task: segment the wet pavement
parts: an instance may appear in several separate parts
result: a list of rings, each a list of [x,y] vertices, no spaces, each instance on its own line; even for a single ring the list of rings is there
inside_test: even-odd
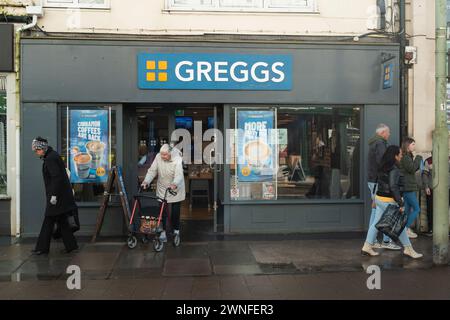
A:
[[[129,249],[125,242],[126,238],[99,238],[98,242],[90,243],[88,238],[79,238],[80,251],[66,254],[60,252],[63,248],[62,242],[53,242],[50,255],[36,256],[30,255],[36,239],[0,238],[0,299],[280,299],[323,298],[327,299],[407,297],[393,284],[404,283],[404,288],[410,286],[408,298],[425,298],[450,299],[450,267],[432,268],[432,239],[424,235],[412,240],[415,250],[425,254],[423,259],[413,260],[403,255],[401,251],[380,250],[381,256],[372,258],[362,257],[360,253],[365,233],[297,235],[262,235],[228,236],[212,234],[197,223],[196,231],[188,235],[189,227],[185,226],[186,237],[182,237],[182,244],[175,248],[169,241],[161,253],[154,252],[151,242],[146,244],[140,242],[135,249]],[[365,284],[369,275],[364,271],[371,265],[378,265],[382,271],[384,285],[390,289],[383,294],[371,292]],[[72,264],[81,268],[82,290],[71,291],[66,288],[67,268]]]

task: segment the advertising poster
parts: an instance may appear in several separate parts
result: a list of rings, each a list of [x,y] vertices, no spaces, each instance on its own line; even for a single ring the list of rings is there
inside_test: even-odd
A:
[[[276,150],[276,146],[271,143],[273,141],[270,136],[274,131],[274,116],[274,111],[246,111],[242,110],[238,112],[238,127],[239,131],[238,136],[237,154],[238,164],[237,168],[238,172],[238,178],[239,182],[252,182],[273,181],[275,162],[274,159]]]
[[[275,186],[273,182],[264,182],[263,185],[263,199],[267,200],[271,200],[275,199]]]
[[[108,110],[70,110],[70,117],[69,143],[70,149],[70,179],[71,183],[106,183],[110,168],[109,157],[109,146],[108,142],[109,134],[109,117]]]

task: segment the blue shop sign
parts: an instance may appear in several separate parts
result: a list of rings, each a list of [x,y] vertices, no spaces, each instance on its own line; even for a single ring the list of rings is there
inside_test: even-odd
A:
[[[138,58],[138,88],[143,89],[167,89],[190,90],[292,90],[292,55],[270,55],[236,54],[174,53],[139,53]]]
[[[392,63],[385,63],[383,66],[383,89],[387,89],[392,87],[393,85],[394,68],[394,64]]]

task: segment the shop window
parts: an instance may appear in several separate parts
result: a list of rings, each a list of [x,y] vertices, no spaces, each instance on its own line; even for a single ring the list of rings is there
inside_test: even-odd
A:
[[[66,106],[61,109],[61,132],[60,134],[61,156],[66,165],[71,182],[75,192],[75,200],[78,202],[99,202],[102,198],[110,169],[116,165],[117,140],[116,137],[116,112],[114,108],[110,106],[98,107],[72,107]]]
[[[216,11],[276,11],[299,12],[315,12],[315,0],[167,0],[167,8],[170,10],[209,11],[207,10]]]
[[[5,89],[6,79],[4,78],[0,78],[0,84],[1,82],[0,89],[0,195],[7,195],[7,114],[6,93]]]
[[[231,164],[231,199],[236,200],[317,199],[360,199],[360,107],[336,107],[297,106],[275,108],[273,118],[266,110],[258,116],[258,111],[263,112],[262,108],[253,110],[249,113],[244,111],[249,109],[233,108],[231,116],[233,128],[242,130],[234,130],[230,140]],[[267,135],[260,130],[267,130]]]
[[[110,0],[45,0],[45,6],[48,7],[64,7],[85,8],[100,8],[98,9],[110,8]]]

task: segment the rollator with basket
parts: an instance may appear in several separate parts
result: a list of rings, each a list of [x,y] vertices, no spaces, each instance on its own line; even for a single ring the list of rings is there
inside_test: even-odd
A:
[[[163,230],[161,226],[162,219],[165,219],[164,212],[168,210],[167,194],[169,193],[174,196],[177,194],[173,189],[167,188],[163,198],[142,193],[142,188],[139,188],[138,194],[134,196],[134,201],[132,213],[128,227],[129,231],[127,242],[128,247],[133,250],[137,245],[138,239],[138,235],[140,236],[143,243],[148,243],[151,237],[153,236],[153,247],[156,252],[160,252],[164,247],[164,242],[160,238],[161,233]],[[156,200],[159,204],[159,212],[157,215],[153,212],[143,212],[146,211],[150,211],[151,207],[142,206],[142,202],[146,200]],[[177,247],[180,243],[180,237],[178,233],[173,236],[173,245]],[[135,217],[138,217],[140,221],[140,227],[137,222]],[[170,222],[170,215],[166,215],[169,217],[169,224]],[[138,209],[138,214],[135,213]]]

